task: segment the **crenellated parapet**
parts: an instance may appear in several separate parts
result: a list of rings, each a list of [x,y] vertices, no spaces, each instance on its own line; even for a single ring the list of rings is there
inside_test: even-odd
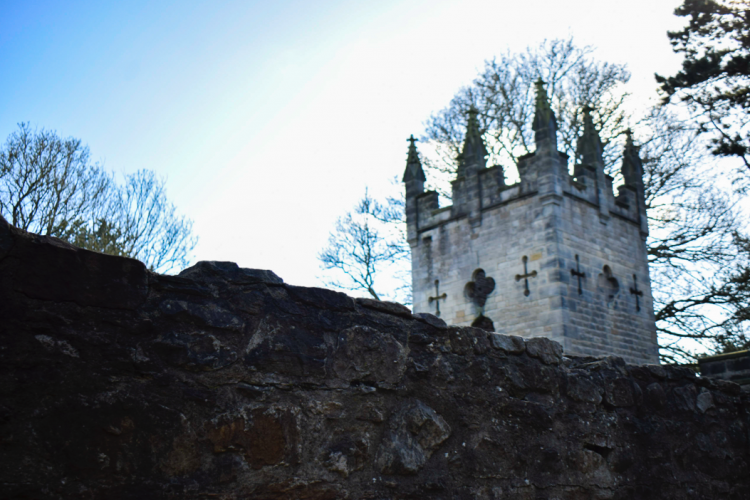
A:
[[[456,176],[452,183],[452,206],[438,207],[438,193],[423,191],[424,175],[418,157],[412,136],[404,179],[407,191],[407,222],[414,230],[415,237],[417,230],[432,227],[447,220],[468,217],[473,225],[481,225],[482,212],[530,195],[537,195],[553,200],[566,196],[595,206],[599,209],[600,223],[607,224],[611,215],[639,225],[644,239],[648,234],[643,181],[643,167],[629,130],[623,155],[622,170],[623,183],[614,194],[612,177],[605,173],[602,155],[602,143],[591,116],[592,108],[583,107],[583,132],[578,142],[575,167],[572,176],[568,170],[568,155],[556,150],[556,119],[548,103],[543,84],[540,79],[537,83],[537,109],[534,120],[536,151],[519,158],[517,165],[520,181],[511,185],[506,184],[503,166],[486,167],[488,153],[483,141],[477,118],[477,110],[472,107],[468,113],[467,130],[462,151],[459,156]],[[416,208],[411,212],[408,208],[410,203]]]

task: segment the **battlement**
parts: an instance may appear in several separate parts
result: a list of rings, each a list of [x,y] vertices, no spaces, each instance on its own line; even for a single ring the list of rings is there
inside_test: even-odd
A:
[[[437,191],[429,191],[418,194],[416,200],[419,215],[417,220],[419,230],[428,229],[447,221],[467,216],[477,200],[482,212],[490,211],[497,206],[510,203],[539,194],[536,178],[529,173],[518,183],[506,185],[503,166],[496,165],[456,179],[452,183],[455,203],[440,208]],[[613,189],[613,177],[604,175],[604,199],[600,200],[595,167],[577,165],[574,175],[567,174],[562,177],[562,189],[563,195],[584,203],[601,208],[603,213],[618,217],[637,226],[641,226],[638,186],[622,185],[618,187],[616,196]],[[471,183],[477,183],[478,189],[470,187]],[[647,225],[644,230],[644,238],[648,233]],[[474,199],[478,194],[479,200]]]

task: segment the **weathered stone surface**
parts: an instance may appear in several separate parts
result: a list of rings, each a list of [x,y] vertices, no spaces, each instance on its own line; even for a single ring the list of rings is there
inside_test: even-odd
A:
[[[9,226],[3,221],[0,231],[0,253],[5,248],[3,262],[6,266],[1,270],[11,282],[12,289],[31,298],[49,301],[72,302],[82,306],[103,307],[113,309],[134,309],[143,304],[148,292],[148,274],[144,264],[136,260],[116,257],[77,248],[55,238],[25,233]],[[50,281],[49,276],[55,276],[56,280]]]
[[[445,420],[432,409],[420,401],[416,400],[405,404],[392,415],[388,428],[384,435],[377,461],[383,474],[396,475],[409,475],[416,474],[425,464],[437,447],[450,436],[451,430]]]
[[[563,351],[562,346],[558,343],[543,337],[539,337],[526,340],[526,350],[530,356],[540,359],[544,364],[559,364],[562,360],[562,355]]]
[[[263,270],[239,268],[238,264],[231,262],[209,261],[203,261],[181,272],[179,276],[195,280],[204,281],[210,281],[214,280],[230,282],[236,284],[254,284],[259,283],[282,284],[283,280],[274,273],[267,270]]]
[[[443,328],[447,328],[447,325],[445,321],[434,315],[429,313],[415,313],[414,316],[421,319],[430,325]]]
[[[585,373],[572,373],[567,376],[567,395],[577,401],[598,404],[602,401],[602,389],[592,379],[589,374]]]
[[[489,336],[493,348],[501,350],[511,354],[521,354],[526,348],[526,346],[523,338],[518,336],[513,336],[498,334],[493,334]]]
[[[397,303],[385,301],[378,301],[373,299],[363,298],[357,298],[356,301],[361,306],[383,312],[396,315],[407,318],[411,318],[412,315],[410,310],[406,307]]]
[[[238,499],[435,498],[546,498],[575,499],[602,498],[750,498],[750,401],[735,383],[696,378],[688,369],[627,365],[619,358],[563,358],[554,341],[503,336],[475,328],[447,327],[412,315],[401,306],[358,299],[327,290],[290,286],[269,271],[244,270],[231,263],[204,262],[176,276],[153,275],[135,261],[101,255],[13,229],[0,220],[0,498]]]
[[[697,408],[703,413],[715,407],[714,401],[710,391],[709,391],[704,388],[701,392],[697,397],[696,404]]]
[[[376,329],[364,326],[356,326],[343,331],[338,335],[332,358],[332,366],[334,374],[342,380],[349,382],[367,382],[371,384],[384,383],[390,385],[396,385],[402,380],[406,367],[406,352],[403,346],[391,335],[377,331]]]

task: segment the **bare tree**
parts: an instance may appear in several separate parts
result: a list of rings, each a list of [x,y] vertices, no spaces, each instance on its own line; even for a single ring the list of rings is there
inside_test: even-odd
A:
[[[167,198],[164,180],[158,179],[152,171],[141,170],[126,177],[125,185],[118,189],[118,196],[115,202],[115,215],[112,221],[119,232],[118,244],[124,254],[143,261],[153,270],[183,269],[189,264],[189,254],[196,244],[196,239],[192,234],[192,222],[184,217],[177,214],[176,208]]]
[[[0,151],[0,212],[11,224],[25,230],[62,239],[81,247],[106,253],[140,259],[152,270],[164,272],[185,267],[189,262],[188,255],[197,242],[192,233],[191,222],[176,213],[175,207],[167,199],[163,181],[156,178],[152,172],[143,170],[126,177],[124,185],[119,185],[114,178],[99,165],[90,161],[89,149],[76,138],[61,139],[55,132],[43,130],[35,131],[26,123],[21,123],[17,131],[11,134]]]
[[[384,297],[383,292],[376,292],[376,285],[386,269],[408,260],[409,249],[402,232],[403,220],[403,205],[396,199],[390,199],[383,204],[372,198],[367,190],[353,212],[349,212],[337,220],[335,229],[330,235],[328,245],[320,252],[319,257],[323,269],[335,271],[339,277],[325,281],[327,285],[346,290],[364,290],[377,301]],[[407,288],[402,285],[396,287],[395,294],[390,294],[390,298],[395,298]],[[403,285],[406,280],[402,276],[400,281]]]
[[[98,165],[90,163],[88,148],[82,145],[80,140],[71,138],[62,140],[54,132],[42,130],[35,133],[27,123],[21,123],[18,131],[11,134],[0,154],[0,211],[15,226],[28,231],[68,239],[83,221],[93,221],[105,216],[109,208],[109,203],[114,185],[112,177]]]
[[[657,325],[664,360],[673,362],[694,360],[697,343],[707,350],[724,350],[730,341],[743,333],[744,320],[740,311],[747,310],[750,303],[750,292],[737,284],[737,278],[747,265],[748,252],[742,248],[742,233],[747,223],[738,207],[738,200],[732,191],[720,185],[722,168],[706,155],[695,126],[691,123],[679,120],[664,107],[657,107],[639,125],[647,211],[651,232],[647,242]]]

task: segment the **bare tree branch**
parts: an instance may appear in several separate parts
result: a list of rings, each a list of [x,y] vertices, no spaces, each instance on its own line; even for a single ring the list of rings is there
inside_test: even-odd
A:
[[[55,132],[42,130],[34,132],[28,124],[22,123],[0,150],[0,212],[14,225],[24,230],[60,238],[87,249],[140,259],[152,270],[163,272],[188,266],[188,255],[197,241],[192,235],[191,222],[176,213],[176,209],[167,199],[163,181],[157,179],[152,172],[143,170],[127,177],[124,185],[118,185],[113,176],[97,164],[91,164],[89,150],[76,138],[61,139]]]
[[[341,277],[327,280],[327,285],[346,290],[364,290],[374,299],[381,300],[382,293],[376,292],[376,282],[382,275],[383,270],[395,264],[407,262],[409,255],[409,249],[402,231],[403,221],[403,204],[393,198],[383,204],[372,198],[367,191],[353,211],[338,219],[334,230],[330,235],[328,245],[318,254],[322,267],[327,270],[333,270]]]

